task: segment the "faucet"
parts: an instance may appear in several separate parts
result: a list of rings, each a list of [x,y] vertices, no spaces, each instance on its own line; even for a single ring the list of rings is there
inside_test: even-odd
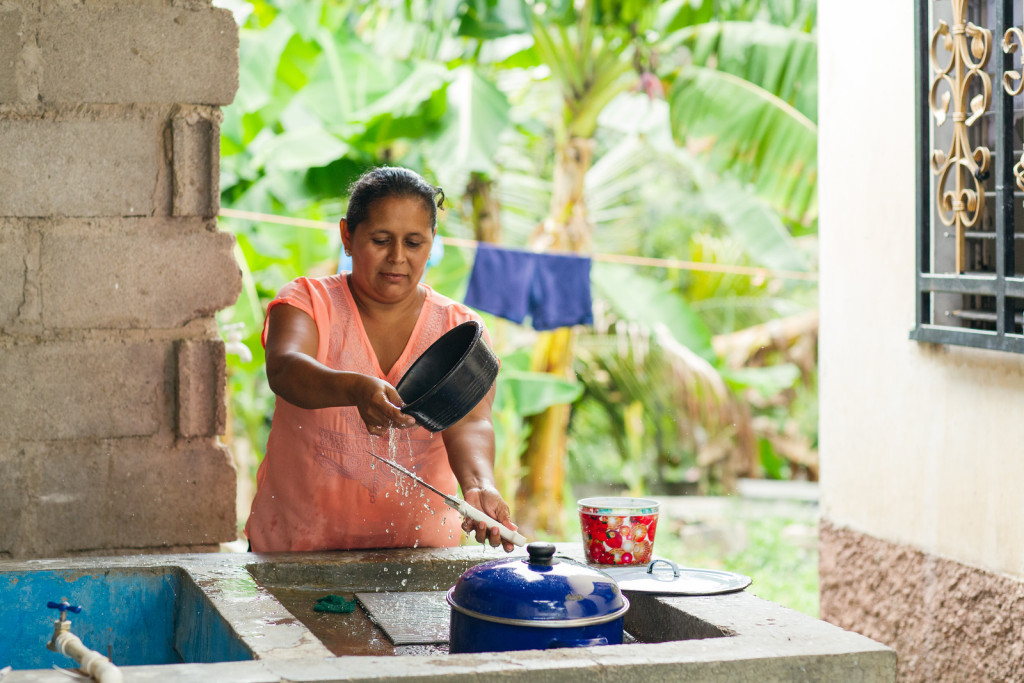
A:
[[[237,354],[243,363],[251,362],[253,357],[251,351],[242,340],[245,326],[245,322],[238,322],[225,325],[220,329],[224,333],[226,354]]]
[[[82,607],[70,604],[66,599],[62,599],[60,603],[49,601],[46,606],[51,609],[58,609],[60,613],[59,619],[54,621],[54,629],[52,638],[47,644],[48,649],[72,658],[79,663],[81,670],[100,683],[121,683],[123,679],[121,671],[106,657],[99,653],[86,647],[78,637],[70,632],[71,621],[66,618],[69,611],[76,614],[82,612]]]

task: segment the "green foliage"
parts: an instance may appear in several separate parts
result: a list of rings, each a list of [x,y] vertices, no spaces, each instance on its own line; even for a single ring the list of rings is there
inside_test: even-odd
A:
[[[816,220],[817,128],[814,123],[775,95],[737,76],[704,67],[690,66],[681,70],[669,92],[673,131],[679,141],[706,157],[716,170],[730,172],[742,182],[752,184],[759,194],[791,222],[808,223]]]
[[[549,406],[576,402],[583,390],[582,384],[548,374],[529,371],[530,355],[527,349],[517,349],[502,356],[492,414],[494,421],[496,447],[495,468],[499,489],[507,500],[514,500],[519,482],[523,475],[521,457],[529,438],[529,422],[523,418],[543,412]]]
[[[800,371],[794,364],[782,363],[764,367],[750,367],[734,369],[723,369],[719,371],[728,384],[737,390],[750,388],[756,390],[763,398],[770,398],[794,386],[801,376]]]
[[[689,307],[684,297],[655,279],[636,272],[635,268],[615,264],[599,263],[595,265],[594,286],[620,317],[652,328],[658,324],[665,324],[676,339],[697,354],[710,358],[715,355],[711,347],[711,332],[704,322]]]
[[[485,40],[501,38],[513,34],[529,32],[531,20],[530,6],[526,3],[513,0],[476,0],[472,2],[459,3],[457,35]]]
[[[792,106],[811,121],[817,121],[817,43],[815,37],[798,29],[759,22],[741,22],[729,21],[692,26],[674,37],[690,50],[689,56],[695,65],[708,66],[744,79],[773,94]]]
[[[440,178],[448,185],[465,186],[469,174],[474,172],[486,174],[495,173],[498,169],[495,162],[501,140],[501,134],[510,124],[510,104],[506,96],[478,70],[470,66],[460,66],[451,71],[452,81],[447,90],[447,112],[440,122],[439,135],[426,148],[425,153]]]

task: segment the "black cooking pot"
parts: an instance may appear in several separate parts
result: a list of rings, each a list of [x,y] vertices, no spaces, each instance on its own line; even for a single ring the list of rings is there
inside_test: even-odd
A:
[[[499,366],[498,359],[482,337],[482,324],[471,320],[454,327],[439,338],[415,361],[395,387],[404,402],[402,412],[411,415],[424,427],[432,432],[442,431],[466,416],[485,396],[495,381]]]
[[[526,546],[530,558],[508,558],[484,563],[466,571],[446,596],[451,609],[449,653],[508,651],[621,644],[623,639],[623,618],[630,605],[613,579],[603,572],[572,560],[554,559],[555,546],[550,543],[533,542]]]

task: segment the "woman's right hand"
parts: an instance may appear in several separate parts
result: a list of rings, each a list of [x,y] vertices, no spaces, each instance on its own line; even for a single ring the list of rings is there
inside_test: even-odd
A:
[[[372,435],[381,436],[386,435],[389,428],[409,428],[416,425],[415,419],[401,412],[400,407],[404,404],[396,389],[386,381],[367,375],[362,375],[359,387],[355,390],[356,406],[368,432]]]
[[[315,409],[342,406],[355,406],[370,434],[384,436],[389,428],[408,428],[417,424],[413,418],[400,411],[403,402],[396,389],[387,382],[376,377],[354,372],[333,370],[316,360],[320,334],[310,314],[290,305],[277,305],[270,309],[266,347],[266,361],[268,381],[273,392],[297,407]]]

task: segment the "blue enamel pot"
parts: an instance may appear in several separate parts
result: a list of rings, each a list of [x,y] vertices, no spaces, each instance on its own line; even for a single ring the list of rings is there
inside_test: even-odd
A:
[[[447,593],[447,601],[451,607],[449,653],[488,652],[592,646],[623,643],[623,618],[630,605],[613,578],[603,572],[571,560],[554,558],[554,544],[534,542],[527,545],[528,558],[508,558],[484,563],[467,570]]]

